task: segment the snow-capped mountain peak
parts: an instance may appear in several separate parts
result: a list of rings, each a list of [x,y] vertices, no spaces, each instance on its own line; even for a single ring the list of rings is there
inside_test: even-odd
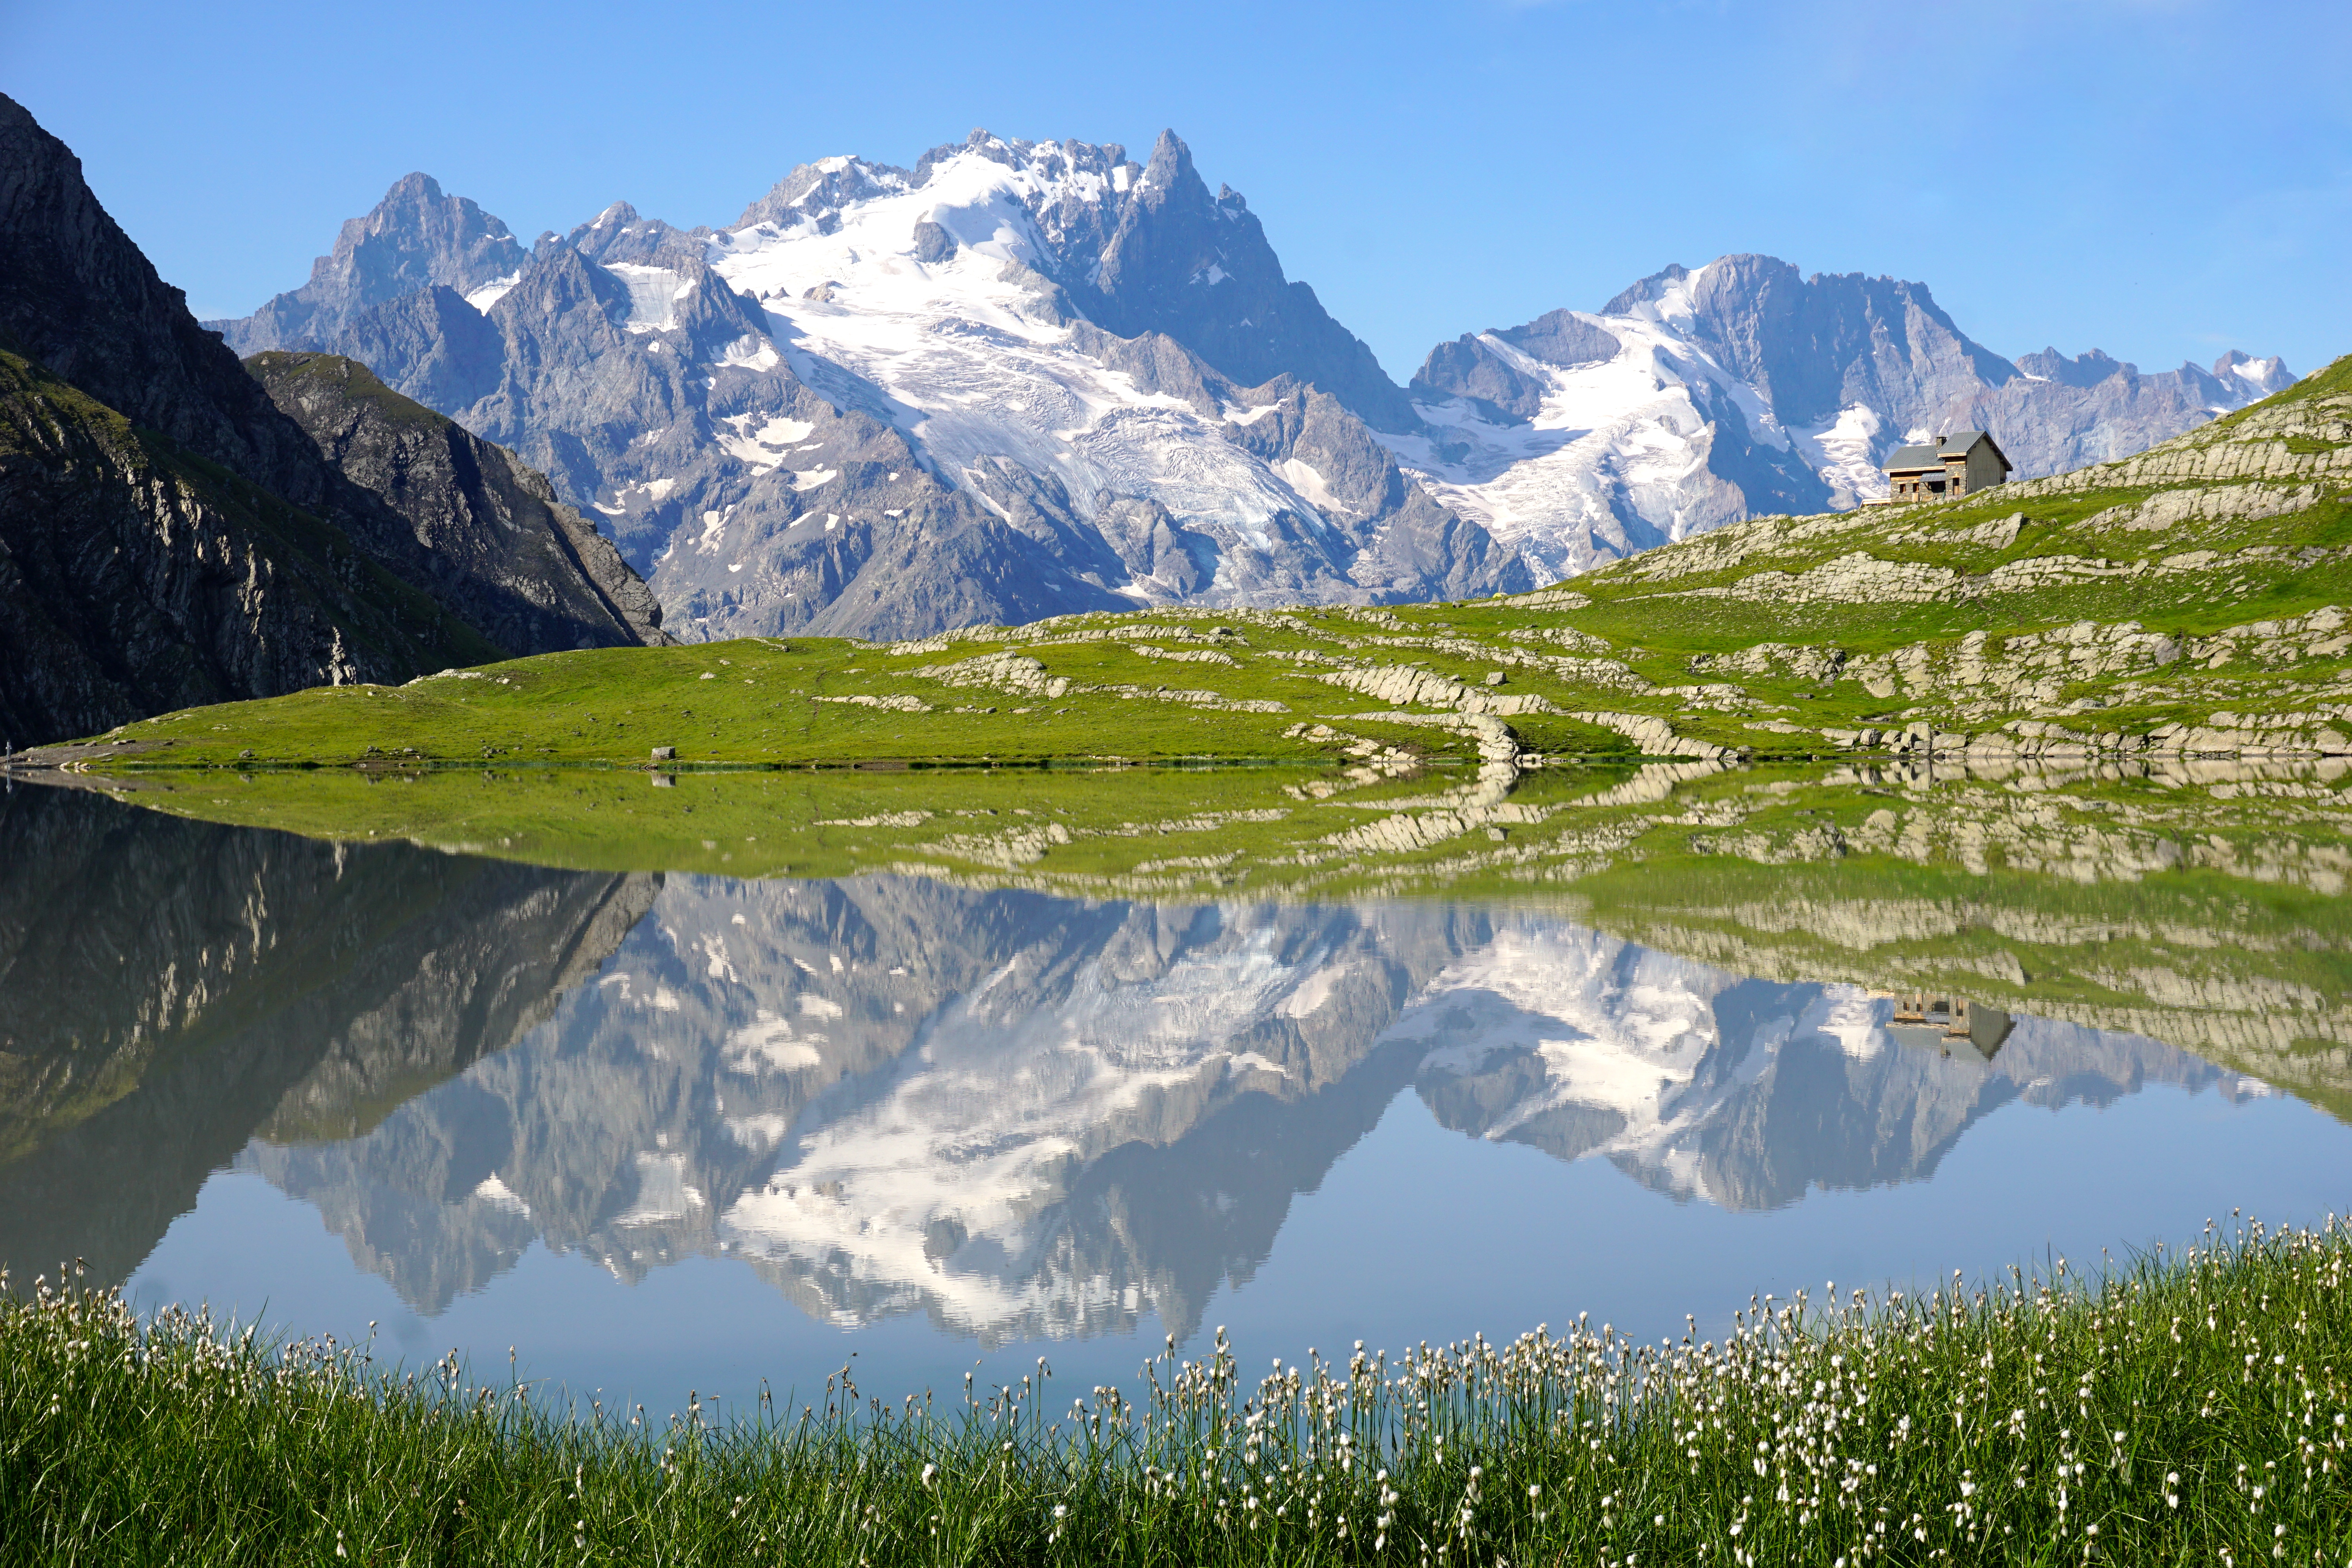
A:
[[[1852,470],[1855,427],[1843,412],[1817,428],[1786,429],[1757,390],[1727,368],[1692,329],[1702,275],[1673,267],[1612,301],[1611,314],[1556,311],[1526,327],[1466,336],[1433,353],[1414,385],[1430,435],[1384,437],[1402,460],[1442,500],[1522,552],[1541,574],[1555,578],[1747,515],[1759,492],[1794,503],[1784,510],[1826,510],[1834,499],[1816,469]]]
[[[1309,462],[1263,457],[1227,437],[1222,405],[1145,384],[1110,361],[1101,331],[1076,315],[1051,273],[1064,263],[1047,224],[1067,232],[1087,220],[1075,209],[1116,202],[1137,184],[1137,170],[1110,149],[1012,146],[993,139],[927,161],[919,180],[857,171],[861,196],[842,205],[813,197],[765,204],[769,216],[709,241],[709,265],[730,287],[759,303],[802,379],[821,386],[840,369],[884,394],[893,422],[915,442],[944,482],[993,503],[992,458],[1009,458],[1031,473],[1052,475],[1075,517],[1089,521],[1123,498],[1156,500],[1185,527],[1222,526],[1263,551],[1277,516],[1328,522],[1308,489],[1329,491]],[[1229,564],[1217,587],[1245,592],[1238,566]],[[1138,600],[1155,597],[1148,584],[1124,584]]]
[[[1675,263],[1630,287],[1602,308],[1602,314],[1643,320],[1677,331],[1687,331],[1696,314],[1696,297],[1705,276],[1720,263],[1710,263],[1694,272]]]
[[[2011,363],[1965,337],[1921,284],[1855,274],[1804,276],[1776,258],[1733,254],[1695,269],[1671,265],[1626,289],[1594,313],[1559,310],[1520,327],[1467,335],[1434,349],[1412,384],[1423,428],[1384,436],[1403,464],[1442,500],[1522,551],[1538,569],[1555,577],[1759,512],[1818,512],[1885,497],[1880,464],[1903,432],[1990,429],[2023,479],[2125,455],[2285,386],[2293,379],[2278,361],[2228,354],[2209,374],[2192,365],[2150,377],[2095,350],[2074,361],[2052,349]]]

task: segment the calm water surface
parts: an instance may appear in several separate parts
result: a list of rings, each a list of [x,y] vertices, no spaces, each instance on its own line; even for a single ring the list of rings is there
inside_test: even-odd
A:
[[[1904,1285],[2189,1238],[2234,1208],[2296,1223],[2347,1207],[2352,1131],[2325,1111],[2156,1039],[2011,1013],[1902,1023],[1896,998],[1851,985],[1768,982],[1620,940],[1539,909],[1393,903],[1359,907],[1087,902],[888,877],[820,882],[583,873],[184,823],[87,796],[17,791],[0,816],[0,1057],[16,1080],[0,1152],[0,1258],[22,1278],[77,1255],[145,1304],[195,1300],[293,1331],[364,1337],[417,1363],[450,1351],[565,1389],[675,1408],[687,1395],[814,1389],[853,1355],[860,1385],[883,1395],[1018,1375],[1046,1356],[1066,1389],[1125,1379],[1171,1335],[1192,1353],[1223,1324],[1247,1357],[1516,1332],[1585,1312],[1644,1335],[1717,1330],[1752,1292]]]

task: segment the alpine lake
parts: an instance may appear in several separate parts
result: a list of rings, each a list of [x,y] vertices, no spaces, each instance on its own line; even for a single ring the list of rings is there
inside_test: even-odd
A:
[[[379,1361],[515,1374],[552,1403],[820,1402],[840,1371],[884,1399],[1050,1374],[1066,1396],[1228,1337],[1246,1363],[1601,1322],[1642,1339],[1717,1331],[1755,1297],[2099,1268],[2241,1215],[2307,1226],[2352,1205],[2352,805],[2339,763],[1982,773],[1920,765],[1625,763],[1493,779],[1296,770],[203,773],[7,786],[0,830],[0,1254],[17,1288],[77,1259],[144,1309],[182,1301],[279,1333],[373,1342]]]

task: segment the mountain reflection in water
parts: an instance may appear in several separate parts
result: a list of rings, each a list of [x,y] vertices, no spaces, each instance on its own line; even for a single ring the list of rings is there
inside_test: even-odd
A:
[[[106,1279],[126,1279],[224,1163],[255,1173],[321,1215],[358,1262],[426,1315],[487,1286],[539,1242],[633,1280],[688,1257],[736,1258],[818,1321],[848,1326],[913,1312],[980,1342],[1127,1333],[1154,1317],[1186,1339],[1218,1290],[1247,1285],[1292,1209],[1409,1089],[1442,1128],[1571,1162],[1598,1154],[1654,1192],[1732,1212],[1784,1207],[1814,1192],[1923,1181],[1976,1122],[2007,1102],[2106,1104],[2152,1083],[2261,1096],[2262,1084],[2146,1037],[1838,984],[1767,983],[1632,943],[1538,910],[1399,903],[1350,907],[1089,902],[904,877],[803,882],[551,871],[389,845],[355,848],[146,814],[90,795],[19,791],[0,812],[0,1258],[24,1274],[81,1255]]]

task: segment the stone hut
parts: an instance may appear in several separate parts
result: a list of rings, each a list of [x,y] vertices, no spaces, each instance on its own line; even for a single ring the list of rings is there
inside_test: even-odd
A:
[[[1891,455],[1884,467],[1891,486],[1890,500],[1904,504],[1963,496],[2005,481],[2012,467],[1988,432],[1964,429],[1947,436],[1933,444],[1905,445]]]

